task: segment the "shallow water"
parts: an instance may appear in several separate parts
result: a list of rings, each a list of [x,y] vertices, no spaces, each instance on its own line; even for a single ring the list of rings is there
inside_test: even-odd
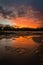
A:
[[[7,65],[13,65],[11,64],[16,65],[42,65],[43,63],[43,52],[42,54],[43,50],[43,35],[31,35],[25,36],[19,35],[21,36],[17,35],[13,35],[15,34],[11,35],[0,35],[0,65],[4,65],[2,64]]]

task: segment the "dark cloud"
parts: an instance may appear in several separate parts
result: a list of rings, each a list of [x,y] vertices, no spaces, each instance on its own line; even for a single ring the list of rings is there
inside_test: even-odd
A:
[[[41,18],[42,20],[43,7],[43,0],[0,0],[0,5],[3,7],[0,7],[0,13],[4,14],[3,15],[3,17],[13,18],[17,16],[22,17],[27,15],[30,16],[28,17],[33,17],[34,16],[35,17],[40,19]],[[33,13],[29,15],[28,14],[27,11],[26,6],[27,8],[30,6],[34,7],[32,8],[38,11],[40,11],[40,13]],[[21,5],[24,5],[25,7],[23,7],[17,8]],[[14,11],[11,7],[16,7],[16,9]],[[11,8],[12,10],[9,9]],[[4,10],[4,8],[5,8],[5,9]],[[7,10],[6,11],[6,9],[7,9]],[[41,14],[41,12],[42,12],[42,13]],[[35,15],[33,15],[33,14],[34,14]]]
[[[0,7],[0,12],[2,15],[2,17],[7,18],[8,15],[10,17],[12,13],[12,11],[8,11],[1,6]]]
[[[3,11],[3,7],[1,5],[0,7],[0,13],[4,12]]]
[[[26,7],[22,6],[18,8],[18,16],[21,17],[25,16],[26,14]]]
[[[7,18],[7,19],[12,19],[13,18],[13,19],[18,17],[28,17],[28,18],[36,18],[36,20],[34,22],[37,22],[37,18],[41,23],[43,23],[43,12],[42,11],[37,11],[37,10],[35,10],[34,8],[31,7],[20,6],[20,7],[11,7],[10,8],[8,7],[8,8],[2,7],[2,6],[0,6],[0,12],[2,14],[2,17]],[[0,16],[1,16],[1,15]]]
[[[32,23],[36,22],[36,23],[41,25],[42,28],[43,26],[43,10],[39,10],[34,8],[35,7],[29,6],[21,5],[17,7],[15,6],[8,6],[10,7],[4,6],[0,6],[0,17],[2,13],[2,17],[6,19],[12,19],[13,18],[14,19],[18,17],[23,17],[31,18],[35,18],[35,19]],[[23,18],[21,18],[21,19],[22,19]]]
[[[0,0],[0,4],[7,6],[12,6],[13,4],[13,7],[16,3],[17,6],[21,4],[22,5],[30,6],[30,5],[35,8],[39,10],[43,10],[43,0]]]
[[[3,8],[1,5],[0,7],[0,12],[3,16],[1,17],[8,18],[15,18],[16,16],[20,17],[24,17],[26,13],[25,10],[25,8],[24,7],[20,7],[19,9],[19,7],[15,9],[16,8],[11,7],[13,8],[7,8],[9,9]],[[11,10],[10,11],[10,9],[11,9]]]

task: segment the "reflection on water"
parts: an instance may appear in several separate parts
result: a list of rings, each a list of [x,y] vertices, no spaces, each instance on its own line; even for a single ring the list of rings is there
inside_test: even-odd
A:
[[[26,64],[27,65],[31,64],[29,65],[31,65],[32,62],[33,64],[33,65],[37,64],[41,65],[39,64],[42,63],[41,56],[42,56],[42,52],[41,54],[43,47],[42,48],[43,44],[43,35],[33,35],[27,36],[23,36],[19,35],[21,36],[17,35],[0,35],[0,64],[2,61],[4,65],[6,60],[6,63],[10,64],[10,60],[11,62],[12,63],[18,65],[19,63],[19,65],[23,64],[22,65]],[[36,64],[36,62],[37,62],[37,63]],[[28,63],[29,64],[27,64],[27,63]],[[21,63],[21,64],[20,64],[20,63]]]

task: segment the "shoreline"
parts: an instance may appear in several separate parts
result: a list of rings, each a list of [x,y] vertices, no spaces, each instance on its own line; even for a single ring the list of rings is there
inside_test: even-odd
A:
[[[43,31],[0,31],[0,35],[12,34],[19,35],[32,35],[36,34],[39,35],[43,35]]]

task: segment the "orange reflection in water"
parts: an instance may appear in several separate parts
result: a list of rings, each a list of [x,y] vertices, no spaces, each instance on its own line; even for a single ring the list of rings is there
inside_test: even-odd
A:
[[[13,56],[15,58],[15,55],[17,55],[20,54],[21,56],[22,54],[25,55],[25,54],[29,55],[30,54],[32,55],[33,53],[36,53],[38,50],[37,50],[39,48],[40,44],[38,44],[35,40],[33,40],[32,36],[18,36],[17,35],[10,38],[9,38],[9,36],[7,37],[7,39],[6,38],[3,38],[2,40],[0,40],[0,51],[1,51],[1,54],[3,52],[4,53],[4,57],[6,55],[5,53],[9,54],[10,53],[11,56]],[[37,37],[35,39],[36,39]],[[4,51],[4,52],[3,51]],[[8,57],[9,57],[9,56]],[[18,57],[19,57],[19,56]]]
[[[11,46],[19,48],[27,48],[32,49],[39,46],[38,45],[38,44],[32,40],[32,36],[23,36],[25,37],[21,36],[18,38],[13,38],[12,41],[12,45]]]

